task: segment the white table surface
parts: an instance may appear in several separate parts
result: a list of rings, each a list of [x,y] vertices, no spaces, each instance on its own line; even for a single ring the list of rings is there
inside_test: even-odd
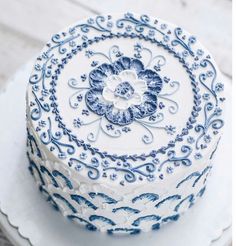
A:
[[[82,18],[101,13],[124,12],[128,11],[153,15],[177,24],[197,36],[201,41],[210,51],[214,56],[220,68],[224,75],[231,79],[232,75],[231,64],[232,66],[231,51],[231,10],[232,4],[231,0],[137,0],[99,0],[39,0],[13,0],[9,1],[5,0],[0,0],[0,92],[6,88],[7,84],[8,78],[12,76],[17,69],[29,59],[37,54],[51,35],[68,25]],[[5,237],[0,228],[0,246],[8,246],[12,245]]]

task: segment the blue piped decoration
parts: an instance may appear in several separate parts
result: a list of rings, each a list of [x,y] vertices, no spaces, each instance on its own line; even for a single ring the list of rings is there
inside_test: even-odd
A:
[[[95,221],[96,220],[101,221],[108,224],[112,226],[114,226],[117,224],[110,219],[103,216],[95,215],[91,215],[89,218],[90,221]]]
[[[154,193],[146,193],[139,195],[132,199],[132,203],[135,203],[140,200],[146,199],[152,202],[153,202],[159,199],[159,195],[158,195]]]
[[[171,195],[173,196],[169,196],[162,200],[154,206],[157,208],[158,208],[162,205],[167,201],[172,200],[177,200],[181,199],[181,196],[179,195]]]
[[[78,195],[73,195],[72,193],[71,198],[71,199],[75,201],[80,205],[83,203],[88,206],[88,207],[93,209],[94,210],[98,209],[97,208],[95,205],[82,196]]]
[[[37,154],[38,157],[41,158],[42,158],[42,155],[38,146],[38,144],[37,144],[35,139],[31,133],[30,135],[28,128],[27,131],[27,137],[28,139],[27,144],[29,144],[31,151],[32,154],[34,154],[34,147],[32,146],[35,146]]]
[[[176,188],[179,188],[182,184],[191,179],[194,177],[199,177],[200,175],[200,173],[198,172],[194,172],[192,173],[185,178],[177,184]]]
[[[47,197],[47,201],[51,203],[53,207],[56,211],[59,211],[59,208],[55,201],[53,199],[51,195],[47,192],[45,188],[44,189],[42,185],[40,185],[39,188],[40,192],[42,192],[42,194],[43,194]]]
[[[56,180],[49,170],[44,166],[40,166],[40,170],[42,173],[46,173],[51,179],[52,181],[52,183],[57,189],[59,186]]]
[[[202,189],[198,192],[196,196],[198,197],[202,197],[205,192],[206,188],[206,186],[202,187],[204,188],[200,188]]]
[[[178,212],[178,211],[183,203],[187,201],[189,202],[189,208],[193,205],[194,197],[194,195],[192,194],[188,196],[183,199],[175,206],[174,211]]]
[[[210,171],[212,167],[213,166],[207,166],[198,177],[194,182],[192,186],[193,187],[195,187],[196,183],[197,184],[204,174],[206,174],[207,175]],[[205,181],[204,182],[205,184]]]
[[[144,216],[139,218],[135,220],[134,221],[132,224],[134,226],[139,226],[141,222],[146,221],[158,221],[162,218],[160,216],[154,215],[146,215],[148,216]]]
[[[35,163],[35,162],[29,159],[29,164],[30,162],[29,169],[30,171],[33,175],[34,170],[36,170],[40,179],[41,183],[41,185],[45,185],[45,183],[41,173],[39,169]]]
[[[178,214],[174,214],[176,215],[169,216],[162,219],[162,222],[176,221],[179,219],[180,215]]]
[[[177,38],[170,43],[174,46],[175,46],[179,44],[185,49],[193,56],[195,55],[191,47],[191,45],[192,45],[196,42],[196,38],[192,36],[191,35],[188,39],[188,43],[186,43],[183,39],[183,38],[179,37],[182,35],[183,31],[180,27],[176,28],[174,32],[176,37]]]
[[[118,28],[122,28],[124,27],[124,23],[127,22],[134,24],[134,27],[137,32],[141,33],[143,32],[145,27],[149,28],[150,29],[155,30],[162,35],[164,35],[164,34],[161,30],[150,24],[149,25],[150,19],[147,15],[141,15],[140,19],[135,18],[132,13],[127,13],[123,16],[125,17],[118,20],[117,20],[116,24]]]
[[[104,203],[111,204],[117,204],[115,203],[119,202],[114,199],[103,193],[99,193],[91,192],[90,191],[89,196],[93,199],[97,197],[100,197],[104,199]]]
[[[51,143],[52,144],[57,148],[58,152],[59,152],[58,157],[64,159],[66,156],[66,152],[67,152],[70,156],[71,155],[75,153],[75,148],[74,146],[70,144],[63,143],[59,140],[62,138],[62,133],[58,131],[54,134],[53,135],[52,128],[51,120],[48,116],[48,124],[49,124],[47,132],[43,132],[40,136],[40,138],[43,144],[47,145]],[[66,150],[67,151],[65,152],[63,152],[62,148],[65,148]]]
[[[69,207],[70,209],[73,213],[77,213],[77,210],[69,203],[67,199],[64,198],[64,197],[57,193],[54,193],[53,196],[54,197],[60,200],[67,205],[68,209]]]
[[[64,175],[60,172],[56,170],[53,170],[52,175],[55,177],[60,177],[64,180],[66,185],[69,189],[73,189],[73,186],[70,180]]]
[[[85,223],[86,224],[86,228],[90,231],[96,231],[97,229],[97,227],[86,220],[75,215],[68,215],[67,217],[72,220],[77,220],[82,223]]]
[[[124,211],[130,213],[136,214],[140,213],[140,210],[125,206],[126,207],[121,207],[115,208],[111,211],[114,213],[116,213],[118,211]]]

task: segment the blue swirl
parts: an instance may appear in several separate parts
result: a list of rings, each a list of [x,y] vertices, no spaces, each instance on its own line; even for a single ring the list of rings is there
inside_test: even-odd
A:
[[[196,42],[196,38],[192,36],[191,35],[188,39],[188,43],[185,42],[180,36],[182,35],[183,31],[181,28],[177,27],[174,32],[176,37],[177,38],[170,43],[174,46],[175,46],[179,44],[184,48],[193,56],[194,56],[194,53],[191,48],[191,45],[195,43]]]
[[[123,28],[124,26],[124,22],[128,22],[134,24],[135,30],[140,33],[144,31],[144,27],[158,31],[160,34],[164,35],[164,33],[155,27],[149,24],[150,20],[150,18],[146,15],[142,15],[141,14],[140,19],[136,19],[131,13],[126,13],[128,14],[125,14],[124,18],[117,20],[116,24],[118,28]]]
[[[49,112],[50,110],[50,106],[46,103],[41,103],[39,99],[37,97],[34,91],[32,91],[33,94],[35,98],[35,103],[36,101],[37,108],[34,108],[31,112],[31,119],[35,121],[40,119],[42,115],[42,110],[46,111],[44,112]]]
[[[78,163],[78,164],[83,166],[88,169],[88,177],[93,180],[95,180],[99,178],[100,177],[100,173],[98,169],[97,168],[82,161],[75,158],[70,158],[70,162],[74,162]]]
[[[62,151],[62,146],[64,149],[65,147],[68,154],[71,155],[75,153],[75,148],[74,146],[69,144],[63,143],[60,141],[59,141],[62,137],[62,133],[60,132],[59,131],[54,134],[52,133],[52,129],[51,120],[49,116],[48,118],[48,122],[49,126],[47,132],[43,132],[40,136],[40,138],[43,144],[47,145],[50,143],[54,145],[58,150],[59,152],[58,157],[60,158],[64,158],[66,157],[66,153]]]

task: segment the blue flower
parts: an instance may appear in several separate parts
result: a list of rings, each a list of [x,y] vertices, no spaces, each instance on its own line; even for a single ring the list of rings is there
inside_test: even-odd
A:
[[[165,132],[166,130],[167,134],[172,135],[176,132],[176,127],[174,127],[170,125],[168,126],[169,125],[165,126]]]
[[[220,83],[217,83],[215,86],[215,90],[216,92],[220,92],[224,90],[224,84]]]
[[[205,143],[210,143],[211,141],[211,136],[209,135],[205,135],[204,138]]]
[[[202,97],[203,99],[207,101],[208,100],[210,99],[210,94],[208,93],[204,93]]]
[[[196,153],[194,156],[196,160],[198,160],[202,158],[202,157],[201,153]]]
[[[74,119],[73,123],[75,127],[80,128],[82,124],[82,121],[78,118],[76,119]]]
[[[190,143],[191,144],[195,142],[195,139],[192,137],[190,135],[187,139],[188,143]]]
[[[126,57],[120,57],[118,60],[111,64],[104,63],[90,72],[89,77],[90,87],[85,96],[86,103],[89,109],[100,116],[105,116],[108,121],[114,124],[123,126],[131,123],[136,119],[141,119],[151,115],[157,111],[157,97],[162,88],[163,81],[156,72],[150,69],[145,69],[143,63],[138,59]]]

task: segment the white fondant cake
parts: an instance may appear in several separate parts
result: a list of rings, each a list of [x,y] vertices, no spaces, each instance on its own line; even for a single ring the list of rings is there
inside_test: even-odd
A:
[[[79,22],[53,36],[37,58],[29,83],[27,94],[27,128],[28,132],[27,151],[31,171],[41,191],[46,195],[48,200],[68,218],[86,226],[90,230],[99,230],[103,232],[136,234],[142,231],[157,230],[161,225],[178,219],[180,214],[192,206],[204,194],[207,177],[212,167],[211,161],[221,135],[220,131],[224,124],[222,108],[225,100],[223,91],[224,85],[220,74],[212,57],[196,38],[180,28],[161,20],[143,15],[127,14],[96,16]]]

